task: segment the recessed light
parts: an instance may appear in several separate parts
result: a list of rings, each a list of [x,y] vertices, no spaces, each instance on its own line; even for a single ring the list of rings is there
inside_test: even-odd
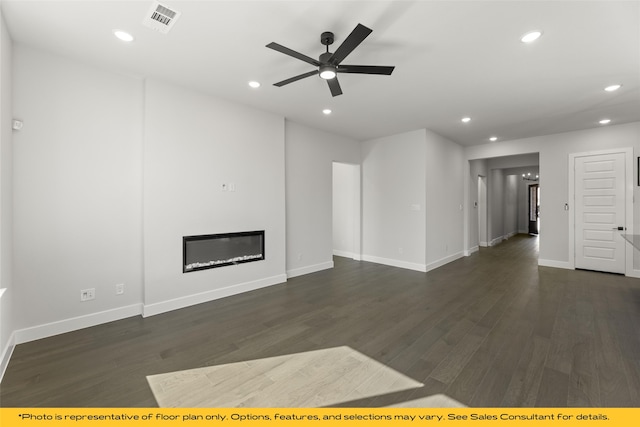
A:
[[[262,85],[259,82],[255,81],[249,81],[248,84],[251,88],[258,88]]]
[[[471,121],[471,118],[469,117],[464,117],[460,120],[464,123],[467,123]]]
[[[615,85],[606,86],[604,90],[609,92],[613,92],[621,88],[623,86],[620,84],[613,84]]]
[[[113,34],[119,39],[122,41],[127,42],[131,42],[135,39],[134,38],[131,34],[125,31],[121,30],[113,30]]]
[[[603,125],[608,124],[611,122],[611,119],[603,119],[598,122]]]
[[[324,109],[322,110],[323,114],[328,115],[329,115],[333,112],[332,111],[331,109]]]
[[[488,139],[491,139],[489,140],[493,142],[497,141],[498,138],[495,136],[493,136]]]
[[[527,33],[521,37],[521,41],[524,43],[530,43],[536,40],[541,37],[542,33],[541,31],[535,30],[537,31],[532,31]]]

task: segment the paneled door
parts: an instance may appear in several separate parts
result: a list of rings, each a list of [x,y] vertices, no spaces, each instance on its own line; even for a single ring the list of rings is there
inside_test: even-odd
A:
[[[625,162],[625,153],[613,153],[575,157],[575,170],[574,178],[575,182],[575,268],[625,274],[626,245],[624,239],[619,235],[625,226]]]

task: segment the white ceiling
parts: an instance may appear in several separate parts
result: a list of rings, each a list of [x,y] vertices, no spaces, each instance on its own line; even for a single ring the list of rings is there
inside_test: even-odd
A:
[[[170,33],[165,35],[141,25],[152,0],[107,1],[89,0],[62,1],[1,0],[5,20],[14,43],[27,45],[135,76],[159,78],[281,115],[316,128],[363,140],[426,127],[463,145],[486,144],[490,135],[505,140],[597,127],[599,119],[609,117],[614,125],[640,120],[640,1],[321,1],[165,0],[161,2],[183,13]],[[392,76],[339,74],[343,95],[332,98],[325,82],[314,76],[280,88],[272,84],[313,69],[311,65],[264,47],[273,41],[315,58],[325,50],[319,41],[322,31],[335,32],[334,50],[359,22],[374,31],[343,63],[348,64],[397,66]],[[533,28],[543,30],[543,36],[533,44],[524,44],[518,39]],[[127,29],[137,39],[128,45],[114,38],[112,29]],[[613,93],[604,92],[605,85],[622,82],[623,88]],[[258,90],[248,88],[249,79],[263,83]],[[474,119],[466,125],[459,120],[466,114]],[[330,117],[322,114],[324,107],[334,110]]]

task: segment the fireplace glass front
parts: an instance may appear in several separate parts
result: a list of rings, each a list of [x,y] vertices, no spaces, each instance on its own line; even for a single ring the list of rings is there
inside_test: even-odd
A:
[[[226,233],[209,235],[183,236],[183,273],[189,272],[256,261],[265,260],[264,247],[264,230],[258,231]]]

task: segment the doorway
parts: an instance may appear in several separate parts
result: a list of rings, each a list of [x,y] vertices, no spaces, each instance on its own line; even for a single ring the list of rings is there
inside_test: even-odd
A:
[[[360,165],[344,163],[333,162],[332,178],[333,182],[332,205],[332,230],[332,241],[333,255],[351,258],[355,260],[361,260],[361,188]]]
[[[480,247],[488,247],[488,229],[487,222],[488,218],[487,211],[487,187],[486,176],[478,175],[477,183],[478,189],[478,241]]]
[[[540,212],[540,188],[539,184],[534,184],[528,186],[528,230],[529,234],[538,235],[540,230],[539,218]]]

